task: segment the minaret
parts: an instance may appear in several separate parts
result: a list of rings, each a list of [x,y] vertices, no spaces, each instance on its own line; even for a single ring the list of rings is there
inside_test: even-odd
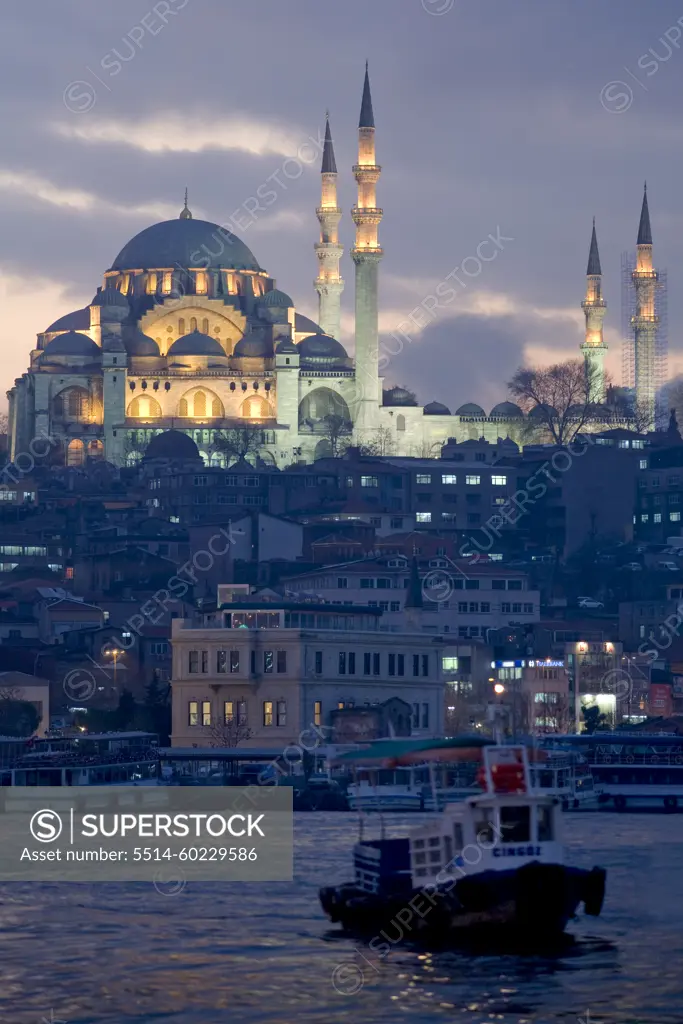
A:
[[[634,332],[635,372],[635,392],[640,415],[647,413],[654,430],[656,390],[656,343],[659,319],[655,312],[655,291],[658,281],[658,272],[653,269],[652,252],[652,239],[647,194],[647,187],[645,183],[637,241],[636,267],[632,275],[636,296],[636,313],[631,322]]]
[[[188,207],[188,190],[186,186],[185,191],[184,202],[184,206],[179,216],[179,219],[192,219],[192,214]]]
[[[378,240],[378,228],[383,212],[376,204],[376,187],[381,171],[375,160],[375,126],[371,97],[367,61],[359,123],[359,148],[358,163],[352,169],[358,185],[358,202],[352,209],[352,215],[356,228],[355,244],[351,253],[355,266],[355,359],[357,396],[351,413],[355,426],[368,428],[376,426],[381,402],[379,371],[378,330],[378,271],[383,252]]]
[[[329,114],[326,114],[326,128],[321,171],[322,184],[321,189],[321,202],[316,212],[320,225],[320,241],[314,245],[319,264],[319,272],[314,284],[319,297],[319,310],[318,321],[324,332],[338,340],[340,336],[341,294],[345,286],[340,271],[340,260],[343,253],[343,247],[339,245],[338,228],[342,213],[337,204],[337,169],[329,121]]]
[[[589,397],[592,402],[603,402],[605,395],[605,385],[604,364],[607,348],[603,339],[603,322],[606,311],[606,303],[602,296],[602,276],[594,217],[587,269],[586,295],[581,305],[585,315],[585,342],[580,346],[587,365],[592,364],[595,369],[596,385],[594,394]]]

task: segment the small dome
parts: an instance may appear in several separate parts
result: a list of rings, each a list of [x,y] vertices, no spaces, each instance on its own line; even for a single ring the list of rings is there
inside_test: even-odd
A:
[[[299,355],[299,348],[288,338],[283,338],[277,345],[275,350],[277,354],[290,354]]]
[[[117,288],[112,287],[108,287],[100,290],[99,288],[90,305],[106,307],[122,307],[129,311],[129,303],[127,299]]]
[[[196,330],[177,339],[170,347],[167,352],[167,357],[186,356],[225,356],[225,353],[218,341]]]
[[[406,389],[401,387],[395,386],[383,392],[383,405],[390,406],[409,406],[416,407],[418,403],[412,393]]]
[[[328,365],[344,366],[348,365],[349,361],[346,351],[339,341],[328,335],[322,333],[318,333],[305,338],[296,346],[303,362],[319,365]]]
[[[160,459],[188,460],[202,461],[197,446],[190,436],[180,431],[170,430],[154,436],[148,445],[143,460]]]
[[[287,308],[293,307],[294,303],[290,296],[278,289],[274,289],[261,296],[257,301],[258,305],[266,307]]]
[[[255,329],[245,334],[237,343],[233,351],[233,357],[240,358],[268,358],[272,357],[272,342],[267,332],[263,330]]]
[[[483,409],[475,403],[466,403],[456,410],[456,415],[465,416],[484,416],[486,415]]]
[[[557,417],[557,411],[552,407],[546,404],[540,404],[536,406],[529,412],[529,416],[534,418],[553,417]]]
[[[52,356],[80,356],[94,358],[100,357],[100,348],[86,335],[73,331],[58,335],[58,336],[48,343],[44,350],[44,354]]]
[[[89,307],[87,307],[74,311],[63,316],[54,322],[46,329],[45,333],[50,333],[56,331],[80,331],[89,329],[90,325],[90,312]]]
[[[507,401],[499,403],[491,410],[491,416],[504,417],[508,418],[513,417],[519,417],[523,416],[523,412],[519,406],[514,403]]]
[[[444,404],[437,402],[432,402],[425,405],[423,411],[425,415],[451,415],[450,410]]]
[[[123,337],[123,343],[126,353],[130,356],[136,357],[153,356],[160,357],[160,352],[157,343],[151,338],[143,333],[139,328],[136,327],[129,330]]]
[[[297,333],[302,333],[319,334],[323,333],[321,327],[311,319],[300,313],[296,313],[294,326]]]

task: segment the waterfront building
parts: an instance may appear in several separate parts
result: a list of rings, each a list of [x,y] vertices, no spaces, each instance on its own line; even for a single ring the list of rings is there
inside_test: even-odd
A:
[[[247,597],[239,588],[219,587],[219,608],[192,620],[175,619],[172,625],[172,745],[182,747],[235,746],[276,747],[299,743],[302,733],[314,739],[318,728],[319,744],[330,740],[337,712],[384,708],[383,715],[395,715],[397,733],[428,737],[444,734],[444,689],[442,669],[442,637],[407,631],[398,637],[377,628],[383,612],[370,606],[341,607],[324,603],[284,600],[271,593]],[[386,702],[401,701],[411,722],[400,722],[400,711]]]

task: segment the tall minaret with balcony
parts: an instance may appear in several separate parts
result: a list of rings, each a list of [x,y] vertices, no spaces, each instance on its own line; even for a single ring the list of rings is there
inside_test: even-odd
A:
[[[654,429],[657,380],[656,353],[659,318],[655,312],[655,291],[658,284],[658,272],[653,269],[652,238],[646,184],[645,184],[637,242],[636,266],[632,276],[636,297],[636,312],[631,321],[634,332],[635,374],[635,390],[640,416],[647,414]]]
[[[354,424],[359,427],[370,428],[377,425],[379,407],[381,403],[378,340],[378,271],[383,252],[378,239],[378,228],[383,211],[377,207],[376,185],[382,171],[375,158],[375,127],[370,88],[367,62],[359,123],[359,149],[358,162],[353,171],[358,187],[357,203],[351,210],[356,229],[355,244],[351,253],[355,266],[355,359],[357,392],[355,408],[350,410]]]
[[[585,340],[581,347],[587,366],[591,365],[595,371],[595,386],[591,401],[600,403],[604,401],[605,393],[605,374],[604,365],[607,348],[603,339],[603,322],[606,311],[606,303],[602,296],[602,276],[595,224],[594,217],[587,269],[586,296],[581,304],[584,312],[586,324],[585,331]]]
[[[338,340],[340,336],[341,304],[341,294],[344,288],[344,282],[341,276],[340,265],[343,248],[339,243],[338,228],[342,213],[337,202],[337,169],[328,115],[327,114],[325,138],[321,170],[322,185],[320,205],[316,211],[320,226],[320,241],[314,245],[320,269],[314,284],[319,297],[319,310],[318,321],[324,332]]]

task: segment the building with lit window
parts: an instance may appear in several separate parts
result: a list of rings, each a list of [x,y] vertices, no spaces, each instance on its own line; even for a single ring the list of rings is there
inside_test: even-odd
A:
[[[283,601],[271,593],[246,597],[236,588],[220,587],[218,610],[203,613],[197,620],[175,619],[172,625],[172,745],[181,747],[216,746],[272,747],[298,743],[302,734],[319,737],[318,745],[331,742],[339,711],[390,711],[398,733],[429,737],[444,734],[444,691],[441,657],[443,639],[407,632],[398,637],[378,630],[381,610],[365,606],[342,608],[321,602]],[[406,708],[402,721],[400,708]]]

